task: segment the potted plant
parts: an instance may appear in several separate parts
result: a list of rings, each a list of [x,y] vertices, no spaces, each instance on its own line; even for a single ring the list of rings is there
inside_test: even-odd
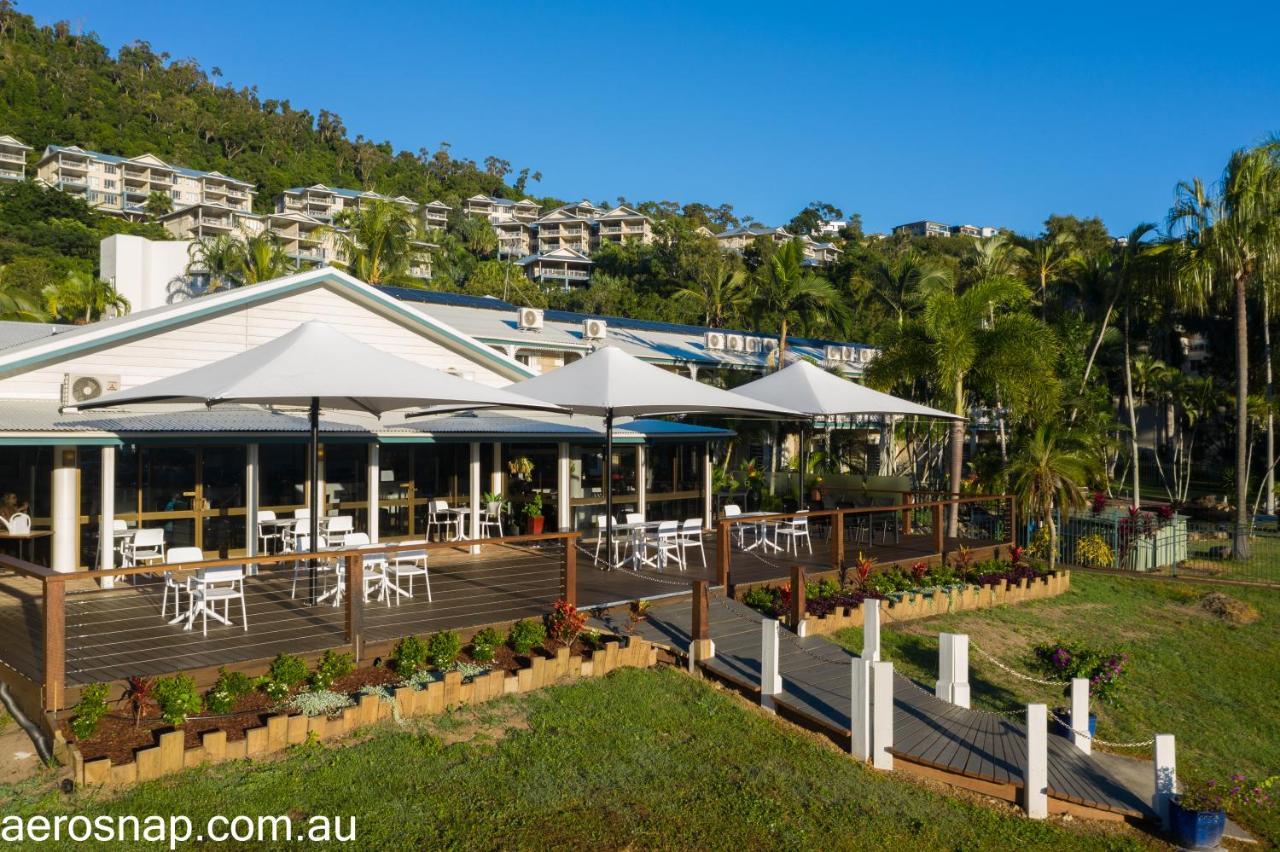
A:
[[[824,495],[823,488],[824,484],[822,476],[815,476],[811,481],[809,495],[810,502],[813,504],[821,505]]]
[[[1258,782],[1251,781],[1242,774],[1235,774],[1225,781],[1209,779],[1184,785],[1182,791],[1173,798],[1170,807],[1170,821],[1178,846],[1187,849],[1213,849],[1218,847],[1224,830],[1228,811],[1243,806],[1266,807],[1271,804],[1270,789],[1279,776],[1274,776]]]
[[[535,492],[520,508],[526,519],[526,533],[537,535],[543,532],[545,520],[543,516],[543,505],[542,494]]]

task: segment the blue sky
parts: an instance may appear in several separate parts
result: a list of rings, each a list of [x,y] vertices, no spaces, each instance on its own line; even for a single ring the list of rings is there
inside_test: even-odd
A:
[[[1231,150],[1280,131],[1280,64],[1273,41],[1280,26],[1280,3],[1259,4],[1253,10],[1123,4],[865,4],[516,2],[204,3],[20,0],[18,7],[44,24],[60,19],[98,33],[111,49],[139,37],[156,49],[223,69],[226,79],[306,108],[337,111],[350,131],[412,150],[449,140],[455,154],[481,160],[491,153],[544,173],[536,192],[571,198],[725,202],[768,223],[782,223],[811,200],[822,200],[861,214],[869,231],[922,217],[1035,232],[1049,212],[1100,215],[1115,234],[1164,215],[1176,180],[1196,175],[1215,179]]]

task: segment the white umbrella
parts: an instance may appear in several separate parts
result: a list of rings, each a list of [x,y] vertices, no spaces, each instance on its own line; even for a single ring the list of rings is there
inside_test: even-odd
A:
[[[963,419],[956,415],[877,391],[840,377],[802,359],[796,361],[782,369],[735,389],[736,393],[761,401],[790,408],[803,413],[809,419],[834,416],[878,415],[883,416],[910,416],[951,420]],[[800,487],[801,500],[804,500],[804,480],[807,454],[805,436],[801,431]]]
[[[492,406],[559,411],[555,405],[544,403],[419,365],[348,337],[321,321],[308,321],[280,337],[228,358],[128,390],[118,391],[82,404],[78,408],[98,408],[134,403],[186,402],[207,404],[250,403],[309,407],[312,466],[311,529],[310,545],[315,550],[319,541],[318,429],[320,408],[364,411],[377,416],[393,410],[423,405]]]
[[[542,375],[513,384],[507,389],[528,398],[554,404],[571,412],[605,417],[606,438],[605,463],[606,544],[611,547],[613,526],[612,475],[612,453],[614,418],[619,415],[636,417],[681,413],[719,413],[750,417],[795,418],[799,412],[780,406],[751,399],[679,376],[643,361],[616,347],[606,346],[581,359]]]

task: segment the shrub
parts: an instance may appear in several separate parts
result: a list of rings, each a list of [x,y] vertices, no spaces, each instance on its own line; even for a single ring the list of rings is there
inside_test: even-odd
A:
[[[322,689],[313,691],[300,693],[292,697],[288,706],[290,710],[310,717],[321,716],[334,716],[343,709],[354,705],[354,701],[349,696]]]
[[[203,708],[203,702],[192,678],[184,673],[157,680],[154,689],[156,702],[166,723],[176,726],[183,725],[190,715],[198,714]]]
[[[1260,780],[1251,780],[1242,774],[1234,774],[1225,780],[1211,779],[1183,784],[1178,800],[1182,807],[1195,811],[1225,811],[1229,813],[1238,812],[1242,807],[1268,808],[1274,803],[1270,790],[1280,779],[1279,775]]]
[[[428,656],[431,663],[434,667],[442,671],[449,669],[455,664],[461,652],[462,645],[460,638],[457,633],[451,630],[446,630],[433,634],[428,643]]]
[[[220,715],[230,713],[238,699],[252,692],[255,685],[254,680],[240,672],[228,671],[224,668],[220,668],[218,676],[214,684],[205,696],[205,707],[211,713]]]
[[[269,681],[289,687],[293,687],[305,682],[308,676],[307,666],[300,657],[281,653],[270,664],[268,675]]]
[[[524,655],[530,654],[534,648],[544,642],[546,638],[546,631],[544,626],[541,622],[530,619],[523,619],[514,623],[506,640],[517,654]]]
[[[129,707],[135,722],[135,727],[140,726],[142,718],[146,712],[155,705],[155,682],[151,679],[140,676],[130,676],[124,698]]]
[[[1058,642],[1037,645],[1033,651],[1042,669],[1051,674],[1067,678],[1088,678],[1090,693],[1102,700],[1108,700],[1114,697],[1128,659],[1127,654],[1116,652],[1105,652],[1080,643],[1066,643]]]
[[[779,588],[767,586],[758,586],[748,590],[743,596],[741,603],[769,617],[774,617],[782,613],[785,609],[782,599],[782,594]]]
[[[471,644],[471,655],[474,660],[481,663],[488,663],[493,659],[496,650],[503,640],[495,628],[485,628],[474,635]]]
[[[550,635],[566,647],[571,647],[586,625],[586,615],[566,600],[562,599],[556,601],[547,619]]]
[[[335,681],[351,674],[355,668],[354,658],[349,654],[335,652],[327,649],[322,656],[310,678],[311,688],[315,690],[328,690]]]
[[[391,658],[392,666],[398,674],[407,677],[418,671],[427,668],[429,661],[427,645],[420,637],[410,635],[404,638],[396,645]]]
[[[1082,537],[1076,542],[1076,557],[1080,564],[1089,567],[1112,567],[1114,563],[1114,552],[1104,537],[1096,532]]]
[[[74,715],[69,724],[71,730],[77,739],[83,740],[92,736],[96,731],[101,720],[109,710],[106,701],[108,690],[107,684],[92,684],[82,688],[80,699],[74,708]]]

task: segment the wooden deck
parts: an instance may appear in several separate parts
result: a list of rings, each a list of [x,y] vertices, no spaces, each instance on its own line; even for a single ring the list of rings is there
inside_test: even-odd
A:
[[[957,779],[970,779],[1019,791],[1023,785],[1022,768],[1025,764],[1025,727],[1020,720],[980,710],[966,710],[936,698],[931,691],[899,674],[895,676],[893,753],[898,758]],[[777,698],[778,707],[846,743],[850,737],[851,661],[856,657],[822,637],[799,638],[783,627],[779,657],[784,690]],[[1132,780],[1114,769],[1117,757],[1104,754],[1085,756],[1065,738],[1050,734],[1048,786],[1050,798],[1123,817],[1150,818],[1149,791],[1136,789]],[[762,615],[714,592],[707,613],[716,656],[702,665],[705,670],[747,692],[759,694]],[[657,604],[640,630],[643,637],[683,653],[690,642],[691,605],[686,601]]]

